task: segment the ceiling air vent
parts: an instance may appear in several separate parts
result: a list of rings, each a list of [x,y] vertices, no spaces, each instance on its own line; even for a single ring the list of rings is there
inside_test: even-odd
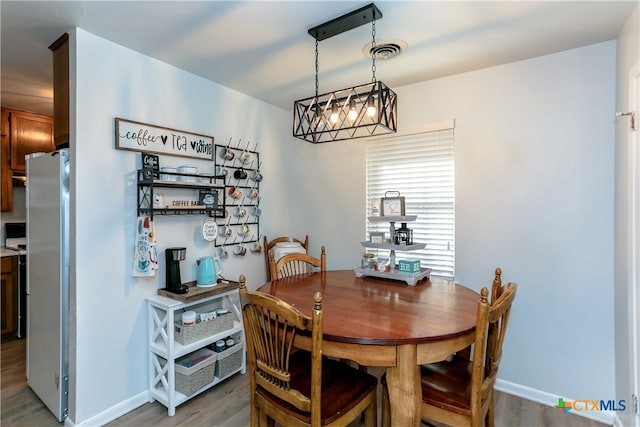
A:
[[[371,42],[364,46],[363,53],[366,57],[371,58],[375,57],[376,59],[385,60],[391,59],[399,55],[407,46],[406,42],[398,40],[387,40],[378,42],[373,47]]]

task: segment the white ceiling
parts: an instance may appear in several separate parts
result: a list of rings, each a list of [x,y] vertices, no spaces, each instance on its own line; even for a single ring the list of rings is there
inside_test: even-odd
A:
[[[0,1],[1,22],[1,106],[52,115],[52,55],[47,47],[62,34],[77,26],[89,32],[284,109],[291,109],[294,100],[311,96],[315,90],[314,39],[306,33],[308,29],[370,3],[354,1],[33,1]],[[515,61],[614,39],[638,1],[607,1],[467,1],[375,1],[384,17],[376,22],[376,42],[401,39],[408,47],[397,58],[377,62],[376,77],[392,88],[417,82]],[[366,83],[371,80],[371,60],[364,56],[363,48],[371,42],[371,23],[319,42],[320,93]]]

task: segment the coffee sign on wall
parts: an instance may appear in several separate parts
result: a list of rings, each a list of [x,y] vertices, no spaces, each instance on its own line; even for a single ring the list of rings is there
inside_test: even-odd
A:
[[[214,154],[214,137],[210,136],[192,133],[164,127],[116,118],[115,123],[115,139],[116,149],[162,154],[200,159],[213,160]]]

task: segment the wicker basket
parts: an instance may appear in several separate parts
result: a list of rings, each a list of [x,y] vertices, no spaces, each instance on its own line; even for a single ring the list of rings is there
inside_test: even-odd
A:
[[[217,358],[217,354],[205,348],[195,351],[175,361],[175,390],[189,396],[207,384],[211,383],[214,379],[215,365]],[[206,358],[189,367],[179,364],[184,363],[188,364],[191,361],[202,357]]]
[[[242,349],[243,347],[242,343],[239,343],[217,354],[217,359],[215,367],[215,376],[222,379],[241,367],[243,355]]]
[[[175,341],[181,344],[186,345],[233,328],[233,314],[229,312],[208,320],[199,322],[192,326],[184,326],[179,322],[175,322]]]

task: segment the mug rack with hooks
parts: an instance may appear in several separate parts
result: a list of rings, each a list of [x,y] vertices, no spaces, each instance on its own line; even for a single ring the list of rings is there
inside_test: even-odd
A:
[[[262,212],[260,205],[261,196],[259,191],[262,178],[260,170],[260,161],[257,143],[244,142],[240,139],[235,144],[231,137],[227,145],[215,145],[215,153],[216,175],[225,176],[225,189],[224,193],[225,207],[224,217],[216,219],[219,229],[215,243],[215,246],[248,245],[247,251],[254,249],[252,243],[260,243],[259,219]]]

